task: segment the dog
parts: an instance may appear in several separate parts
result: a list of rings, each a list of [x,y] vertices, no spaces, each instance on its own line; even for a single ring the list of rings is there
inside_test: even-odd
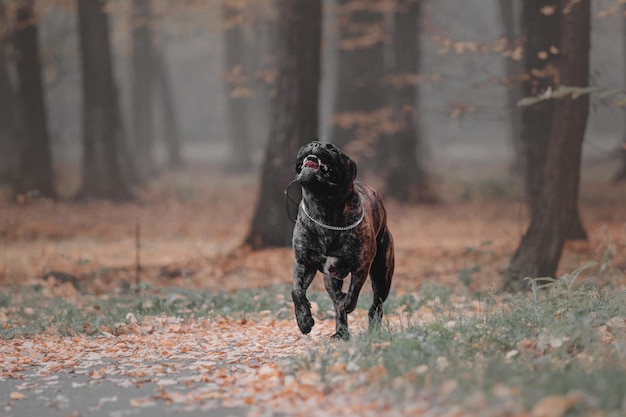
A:
[[[313,141],[300,148],[296,158],[295,175],[302,188],[302,199],[300,203],[292,240],[295,256],[292,293],[298,327],[303,334],[309,334],[314,324],[310,303],[305,295],[318,270],[324,274],[324,285],[334,304],[336,325],[336,331],[331,338],[346,340],[350,338],[347,317],[356,307],[359,294],[369,274],[373,291],[373,301],[368,313],[370,330],[380,325],[383,315],[382,305],[389,294],[394,268],[393,238],[387,226],[387,215],[381,198],[374,189],[356,180],[357,164],[334,144]],[[348,274],[352,274],[347,292],[343,292],[344,280]]]

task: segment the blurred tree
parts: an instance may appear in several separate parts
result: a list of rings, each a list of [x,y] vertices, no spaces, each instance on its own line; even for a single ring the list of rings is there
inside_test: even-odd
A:
[[[154,156],[154,133],[153,129],[154,121],[154,91],[156,83],[155,73],[158,69],[156,65],[152,28],[152,16],[150,0],[133,0],[131,25],[132,29],[132,56],[131,60],[132,66],[132,125],[135,160],[137,164],[137,169],[142,178],[150,178],[156,174],[156,168]]]
[[[247,3],[239,1],[222,0],[222,18],[224,26],[224,43],[227,86],[228,90],[228,123],[231,147],[229,169],[240,171],[250,170],[252,167],[247,126],[247,100],[254,96],[254,92],[243,84],[247,81],[244,73],[242,58],[247,54],[242,54],[245,48],[244,30],[243,26],[247,19]]]
[[[542,94],[548,94],[560,84],[559,57],[561,53],[561,32],[560,27],[563,13],[558,0],[524,0],[522,6],[522,31],[525,39],[524,52],[524,73],[522,79],[522,94],[526,97]],[[526,196],[532,219],[541,209],[543,183],[545,179],[547,154],[552,132],[556,104],[554,100],[543,100],[535,105],[522,107],[522,121],[521,138],[523,150],[523,161]],[[571,226],[567,232],[567,239],[586,239],[586,234],[576,207],[576,214]]]
[[[397,2],[394,18],[392,37],[392,70],[385,78],[385,84],[391,87],[387,94],[393,113],[393,120],[397,125],[380,141],[378,154],[382,156],[381,170],[384,177],[387,192],[400,202],[423,203],[435,203],[438,199],[430,185],[429,179],[420,157],[422,144],[418,121],[417,101],[420,53],[419,28],[422,0],[405,0]]]
[[[614,181],[617,182],[625,181],[626,179],[626,133],[623,135],[625,136],[624,141],[621,147],[620,153],[621,157],[621,166],[618,171],[616,175],[614,177]]]
[[[78,19],[83,90],[83,182],[78,198],[100,198],[120,201],[132,199],[131,183],[136,175],[131,170],[130,156],[126,147],[118,95],[114,80],[108,17],[104,9],[106,0],[82,0],[78,3]]]
[[[17,72],[19,83],[19,105],[20,131],[23,141],[20,147],[20,161],[13,194],[18,195],[34,192],[46,197],[56,197],[46,112],[45,97],[42,80],[42,66],[39,48],[38,35],[38,18],[34,11],[34,0],[26,0],[19,3],[16,13],[16,26],[13,38],[16,56]]]
[[[524,97],[535,96],[550,90],[554,90],[558,84],[558,67],[557,61],[560,51],[560,28],[561,12],[559,7],[559,0],[523,0],[522,5],[522,34],[525,39],[523,64],[524,72],[522,79],[522,93]],[[531,106],[521,107],[522,124],[521,129],[521,138],[523,145],[523,160],[525,187],[528,205],[532,216],[539,208],[547,148],[549,143],[555,106],[555,100],[546,100]]]
[[[621,166],[617,172],[614,177],[614,181],[617,182],[626,181],[626,125],[624,125],[623,140],[622,146],[620,151],[621,159]],[[626,52],[626,19],[623,19],[624,35],[625,35],[624,40],[624,51]],[[623,6],[623,13],[626,17],[626,2]],[[626,59],[623,61],[626,63]],[[626,53],[624,57],[626,58]]]
[[[545,175],[543,179],[537,206],[531,214],[531,223],[511,261],[509,268],[504,278],[504,288],[515,290],[524,287],[524,277],[554,277],[556,272],[566,238],[571,227],[576,220],[580,173],[581,152],[589,109],[589,94],[584,94],[576,98],[569,96],[555,101],[555,110],[545,164]],[[583,0],[576,2],[562,0],[560,6],[563,10],[559,64],[560,84],[566,86],[587,87],[589,83],[590,21],[590,0]]]
[[[351,143],[351,153],[367,156],[374,156],[381,133],[392,126],[387,105],[387,96],[381,81],[384,76],[384,45],[388,38],[385,28],[385,0],[338,0],[338,20],[339,42],[337,87],[335,91],[335,107],[332,119],[333,124],[332,141],[342,148]]]
[[[522,129],[521,116],[517,103],[523,97],[519,82],[522,68],[520,62],[512,57],[509,56],[504,58],[505,72],[507,79],[507,111],[509,122],[510,141],[513,146],[513,160],[511,166],[511,172],[518,173],[524,172],[523,145],[520,135]],[[504,36],[509,44],[513,44],[520,34],[518,19],[517,1],[513,0],[498,0],[500,15],[504,31]]]
[[[320,70],[322,5],[320,0],[278,0],[278,41],[277,60],[278,64],[277,93],[271,132],[267,146],[262,170],[260,192],[250,230],[244,243],[254,249],[266,247],[282,247],[290,245],[293,228],[284,210],[284,188],[294,177],[294,160],[300,146],[317,137]]]
[[[169,67],[165,58],[162,53],[156,50],[155,59],[156,75],[160,93],[164,134],[165,141],[167,149],[167,164],[170,169],[180,169],[183,165],[183,161],[181,153],[180,134],[178,123],[178,118],[171,87]]]
[[[17,119],[16,108],[17,106],[14,88],[11,81],[10,72],[11,68],[10,47],[11,31],[9,25],[9,19],[7,15],[5,1],[0,0],[0,127],[0,183],[5,182],[13,183],[17,177],[18,161],[16,157],[18,153],[17,140]]]

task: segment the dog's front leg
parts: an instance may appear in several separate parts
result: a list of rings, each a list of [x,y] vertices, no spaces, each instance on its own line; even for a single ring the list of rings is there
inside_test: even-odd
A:
[[[294,282],[292,288],[292,294],[297,322],[299,328],[303,334],[309,334],[314,324],[314,321],[311,314],[311,305],[306,296],[306,292],[313,280],[316,273],[316,269],[296,261],[293,274],[294,278]]]

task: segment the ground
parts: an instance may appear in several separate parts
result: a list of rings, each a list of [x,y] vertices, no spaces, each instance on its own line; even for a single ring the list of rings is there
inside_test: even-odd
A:
[[[293,319],[288,294],[293,256],[289,248],[253,252],[241,247],[257,197],[255,179],[250,176],[224,176],[217,171],[190,171],[166,175],[139,193],[135,203],[25,201],[21,204],[0,203],[0,281],[3,297],[0,306],[0,324],[5,329],[0,344],[0,416],[64,415],[202,415],[209,408],[214,415],[380,415],[465,415],[462,411],[439,403],[438,394],[455,388],[445,380],[436,395],[426,389],[398,408],[372,397],[370,388],[388,370],[375,364],[354,378],[356,362],[340,362],[322,367],[294,365],[299,359],[315,363],[311,351],[327,361],[321,352],[336,355],[327,338],[334,332],[334,321],[322,293],[313,304],[316,324],[311,335],[301,336]],[[526,208],[514,182],[486,180],[475,185],[445,184],[444,204],[433,206],[403,206],[388,200],[389,225],[396,242],[396,269],[392,298],[449,289],[450,297],[431,297],[437,305],[447,301],[470,313],[484,309],[478,300],[498,291],[500,275],[526,228]],[[559,276],[595,260],[599,263],[580,274],[621,288],[626,267],[626,187],[596,182],[583,187],[580,211],[590,238],[587,242],[568,242],[559,269]],[[36,288],[42,300],[61,299],[82,311],[91,309],[101,316],[105,300],[127,296],[140,300],[138,313],[131,309],[116,322],[84,322],[79,329],[17,331],[39,313],[38,305],[30,306],[24,288]],[[222,306],[218,313],[194,299],[200,292],[234,294],[239,290],[269,291],[273,298],[269,306],[245,313]],[[396,329],[405,325],[407,304],[388,302],[387,325]],[[351,316],[351,329],[356,335],[367,333],[366,305]],[[181,301],[192,313],[163,309],[154,315],[146,314],[159,300],[175,305]],[[424,304],[409,318],[413,323],[426,323],[435,307]],[[573,394],[555,399],[563,407],[584,402]],[[507,411],[512,415],[527,415],[535,409],[517,404]],[[61,320],[52,313],[37,320],[54,324]],[[437,356],[434,366],[447,367],[446,356]],[[312,289],[313,294],[324,290],[319,276]],[[603,275],[599,269],[609,266],[614,273]],[[547,416],[562,417],[569,407]],[[362,296],[364,302],[372,293],[366,289]],[[18,310],[24,319],[15,319]]]

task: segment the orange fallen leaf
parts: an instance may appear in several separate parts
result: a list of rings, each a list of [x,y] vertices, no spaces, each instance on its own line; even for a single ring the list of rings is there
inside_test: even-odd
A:
[[[10,399],[15,400],[21,400],[27,398],[25,397],[27,396],[20,392],[12,392],[10,395]]]
[[[531,412],[531,417],[562,417],[572,407],[582,400],[582,395],[575,393],[574,394],[550,396],[544,398],[537,403],[533,408]]]

